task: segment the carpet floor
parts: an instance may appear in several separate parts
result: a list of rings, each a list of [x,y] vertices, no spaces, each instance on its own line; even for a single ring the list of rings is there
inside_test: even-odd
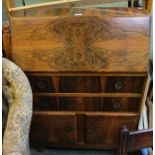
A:
[[[61,149],[51,149],[45,150],[41,152],[39,152],[35,149],[31,149],[31,155],[115,155],[115,152],[113,151],[95,150],[77,150]]]

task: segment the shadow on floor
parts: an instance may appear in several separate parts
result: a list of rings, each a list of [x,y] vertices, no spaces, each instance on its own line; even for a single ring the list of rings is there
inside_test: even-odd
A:
[[[115,155],[115,152],[113,151],[97,150],[77,150],[61,149],[51,149],[45,150],[41,152],[39,152],[35,149],[31,149],[31,155]]]

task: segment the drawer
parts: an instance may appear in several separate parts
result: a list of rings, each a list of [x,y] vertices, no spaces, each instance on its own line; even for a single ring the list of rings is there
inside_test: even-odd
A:
[[[85,134],[86,144],[98,144],[106,146],[110,146],[116,148],[119,138],[119,134],[121,129],[123,125],[126,125],[129,130],[133,130],[137,129],[138,119],[138,117],[133,115],[134,116],[130,115],[130,116],[126,114],[122,115],[110,114],[86,114],[85,119],[86,124],[85,125]]]
[[[144,83],[145,77],[108,77],[106,84],[106,92],[111,93],[140,93],[142,92]]]
[[[49,76],[28,76],[28,78],[30,82],[33,92],[42,92],[46,93],[44,92],[49,93],[47,92],[51,93],[49,92],[54,92],[54,88],[51,77]]]
[[[55,111],[97,111],[118,112],[138,112],[141,98],[130,98],[110,97],[101,98],[97,98],[89,97],[90,98],[83,97],[85,98],[77,97],[58,97],[36,96],[34,97],[33,108],[34,110]]]
[[[72,144],[76,143],[76,118],[75,114],[70,113],[68,114],[62,114],[54,113],[46,112],[48,113],[40,112],[35,112],[33,115],[31,129],[30,135],[30,139],[32,143],[39,143],[44,144],[42,143],[56,144],[54,143],[63,144]]]
[[[101,92],[110,93],[140,93],[142,92],[145,79],[145,77],[119,77],[115,76],[111,77],[101,77],[97,76],[93,77],[87,76],[89,77],[74,77],[76,76],[70,77],[71,76],[64,77],[60,77],[42,76],[28,76],[29,79],[33,90],[33,92],[41,92],[48,93],[53,92],[72,93],[80,93],[78,92],[85,93],[97,93]]]
[[[103,101],[102,107],[102,111],[113,111],[128,112],[138,112],[141,98],[120,98],[116,97],[118,98],[104,98]]]

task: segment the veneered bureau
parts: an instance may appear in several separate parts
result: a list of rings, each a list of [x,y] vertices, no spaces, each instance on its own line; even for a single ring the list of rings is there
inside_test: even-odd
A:
[[[124,124],[130,130],[137,130],[139,119],[143,105],[143,99],[146,86],[149,58],[149,17],[145,14],[144,10],[128,9],[111,9],[111,11],[99,9],[55,9],[39,14],[29,11],[24,17],[20,14],[14,15],[11,20],[11,59],[25,71],[30,81],[33,91],[34,98],[33,107],[33,116],[31,128],[30,142],[32,146],[53,147],[82,148],[109,149],[116,149],[120,130]]]

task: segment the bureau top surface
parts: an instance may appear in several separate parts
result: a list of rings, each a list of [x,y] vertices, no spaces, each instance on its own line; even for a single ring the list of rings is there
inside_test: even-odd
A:
[[[76,16],[80,15],[85,16],[96,16],[94,15],[101,16],[108,16],[106,15],[115,16],[142,16],[146,14],[146,11],[144,9],[140,8],[77,8],[55,8],[51,9],[51,6],[45,6],[47,7],[35,8],[22,11],[17,11],[12,14],[15,17],[42,17],[40,16],[44,17],[64,16]]]
[[[148,67],[149,57],[149,17],[144,15],[134,17],[132,16],[92,16],[73,16],[37,17],[16,17],[12,18],[11,30],[12,52],[12,59],[17,64],[25,71],[54,72],[78,71],[99,72],[146,72]]]

